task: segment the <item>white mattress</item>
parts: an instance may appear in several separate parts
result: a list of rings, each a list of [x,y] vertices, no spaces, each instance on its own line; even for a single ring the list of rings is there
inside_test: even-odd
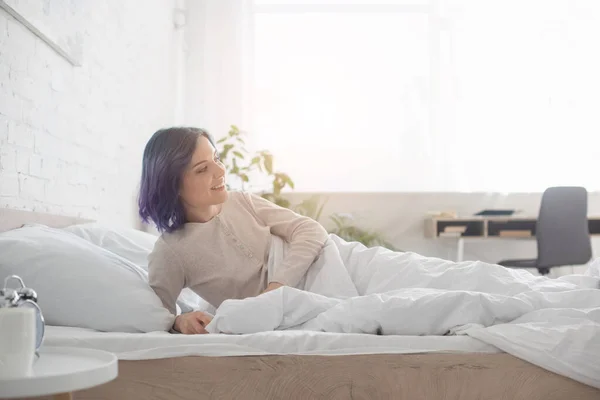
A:
[[[170,334],[165,332],[143,333],[127,333],[101,332],[80,328],[47,326],[44,342],[44,346],[58,346],[91,348],[113,352],[120,360],[135,360],[177,357],[194,355],[215,356],[231,356],[285,354],[326,355],[367,354],[388,354],[442,352],[472,352],[497,353],[501,351],[495,347],[468,336],[383,336],[359,334],[328,333],[304,331],[276,331],[245,335],[227,335],[223,334],[191,335]]]

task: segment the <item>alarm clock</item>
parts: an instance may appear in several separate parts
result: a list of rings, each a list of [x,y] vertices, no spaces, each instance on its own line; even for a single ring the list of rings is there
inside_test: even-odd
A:
[[[4,282],[4,288],[0,290],[0,308],[16,308],[25,307],[34,309],[36,321],[36,334],[35,349],[37,354],[42,344],[45,330],[45,323],[41,309],[37,303],[37,293],[32,289],[26,287],[22,279],[16,275],[11,275],[6,278]],[[14,289],[8,287],[9,280],[16,280],[20,284],[20,288]]]

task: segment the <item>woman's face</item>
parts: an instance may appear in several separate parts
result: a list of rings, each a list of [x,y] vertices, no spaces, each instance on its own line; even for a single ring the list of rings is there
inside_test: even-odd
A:
[[[198,139],[195,151],[188,166],[185,169],[182,179],[182,184],[180,190],[180,196],[187,213],[193,210],[203,211],[212,206],[222,204],[227,200],[228,194],[225,185],[225,169],[218,157],[216,150],[205,136],[201,135]]]

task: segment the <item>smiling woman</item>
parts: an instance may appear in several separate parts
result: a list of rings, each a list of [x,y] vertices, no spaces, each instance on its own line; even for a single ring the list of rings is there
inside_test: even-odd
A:
[[[225,190],[225,168],[221,162],[211,139],[204,135],[199,135],[195,145],[195,150],[188,166],[183,172],[181,186],[179,193],[180,200],[184,205],[186,212],[186,220],[195,222],[206,222],[219,212],[223,204],[227,198],[227,193]]]
[[[145,222],[154,221],[160,231],[172,232],[182,226],[186,220],[206,220],[206,213],[215,211],[215,207],[220,208],[222,203],[227,199],[227,193],[224,189],[224,168],[219,159],[211,136],[202,129],[190,127],[176,127],[157,131],[148,142],[144,152],[139,201],[140,215]]]
[[[211,316],[199,311],[176,316],[175,302],[182,290],[187,286],[216,308],[225,300],[252,297],[284,285],[294,286],[298,284],[322,248],[327,238],[327,232],[319,223],[250,193],[236,192],[228,194],[225,184],[225,169],[219,158],[212,139],[206,131],[198,128],[176,127],[157,131],[148,142],[144,151],[139,201],[139,214],[147,222],[151,219],[162,233],[149,257],[148,271],[150,285],[173,317],[173,330],[183,333],[206,333],[204,328],[211,320]],[[266,265],[273,234],[290,244],[284,261],[271,273]]]

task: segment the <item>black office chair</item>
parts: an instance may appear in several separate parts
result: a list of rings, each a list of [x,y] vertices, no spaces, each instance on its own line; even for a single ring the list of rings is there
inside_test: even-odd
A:
[[[586,189],[582,187],[554,187],[546,189],[542,197],[538,218],[536,223],[537,259],[513,260],[505,260],[498,263],[503,266],[517,268],[536,268],[541,275],[547,275],[552,267],[586,264],[592,258],[592,249],[587,216],[588,208],[588,194]]]

